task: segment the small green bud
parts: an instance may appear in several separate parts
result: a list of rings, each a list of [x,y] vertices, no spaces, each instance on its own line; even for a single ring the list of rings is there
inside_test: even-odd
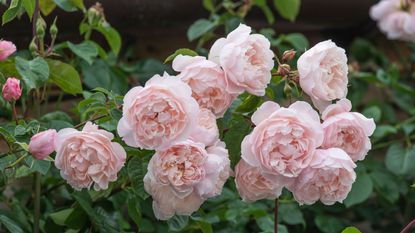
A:
[[[35,42],[35,39],[33,39],[29,45],[29,51],[33,54],[35,54],[37,52],[38,48]]]
[[[55,18],[55,19],[49,30],[50,34],[52,38],[56,38],[56,37],[58,33],[58,29],[56,25],[57,18]]]

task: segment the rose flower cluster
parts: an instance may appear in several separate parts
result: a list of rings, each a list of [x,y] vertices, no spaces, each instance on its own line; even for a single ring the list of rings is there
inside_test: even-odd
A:
[[[276,199],[284,187],[291,191],[295,199],[301,204],[311,204],[319,200],[327,206],[345,199],[356,177],[354,170],[356,161],[363,160],[371,147],[370,138],[375,128],[374,121],[356,112],[351,112],[352,107],[350,101],[346,99],[348,80],[347,58],[344,50],[338,47],[330,40],[319,43],[301,55],[297,62],[299,85],[310,98],[315,108],[305,101],[297,101],[287,107],[282,107],[271,101],[264,102],[251,117],[255,129],[243,139],[241,147],[241,159],[235,168],[235,173],[231,170],[229,157],[225,143],[220,140],[216,120],[224,115],[238,95],[245,92],[262,97],[272,77],[271,72],[274,66],[274,56],[270,43],[263,35],[251,33],[251,28],[242,24],[225,38],[218,39],[211,48],[208,57],[177,55],[171,64],[178,75],[155,75],[143,86],[134,87],[124,97],[122,115],[117,127],[118,134],[128,146],[155,151],[148,165],[147,173],[144,178],[144,188],[152,197],[155,216],[165,221],[175,215],[189,215],[196,211],[207,199],[219,195],[228,178],[234,174],[238,191],[244,201],[251,202],[262,199]],[[115,181],[126,160],[126,151],[119,143],[113,142],[114,135],[87,121],[82,131],[70,128],[44,131],[32,137],[29,147],[30,152],[36,159],[43,159],[56,150],[55,164],[63,178],[76,190],[93,187],[96,191],[107,189],[110,182]],[[10,102],[20,98],[21,90],[18,80],[10,79],[3,87],[3,97]],[[0,59],[9,55],[15,48],[1,41],[0,46],[7,45],[8,49],[0,49]]]

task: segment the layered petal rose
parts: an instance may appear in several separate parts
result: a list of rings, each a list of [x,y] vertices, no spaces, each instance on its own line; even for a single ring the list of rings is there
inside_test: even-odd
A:
[[[56,130],[52,129],[51,129],[39,133],[33,136],[30,140],[29,147],[29,151],[36,159],[41,160],[55,151],[55,144],[57,136],[57,134]]]
[[[0,40],[0,61],[7,59],[8,57],[16,51],[16,47],[12,42],[3,40]]]
[[[92,185],[96,191],[107,189],[109,183],[117,180],[117,174],[124,165],[126,158],[126,153],[123,147],[119,144],[115,142],[110,142],[113,138],[113,134],[104,130],[98,129],[98,126],[88,121],[81,132],[70,127],[59,131],[55,144],[56,154],[55,161],[55,165],[60,171],[61,176],[76,190],[80,190],[84,188],[90,188]]]
[[[347,95],[348,75],[347,56],[346,58],[345,50],[337,46],[330,39],[319,43],[301,55],[297,62],[297,66],[299,74],[299,81],[302,89],[311,99],[316,108],[322,111],[330,104],[332,100],[343,98]]]
[[[248,202],[254,202],[258,200],[265,199],[274,199],[280,196],[283,188],[286,185],[285,178],[277,175],[275,176],[268,174],[263,174],[259,167],[255,167],[250,165],[241,159],[235,168],[235,181],[237,189],[243,201]]]
[[[252,166],[259,167],[261,171],[275,175],[281,175],[289,178],[298,176],[303,169],[308,166],[317,147],[319,147],[323,141],[323,131],[318,114],[312,108],[308,103],[300,101],[295,102],[288,108],[280,108],[276,103],[268,101],[263,104],[252,116],[252,121],[256,126],[250,135],[245,137],[242,143],[241,148],[242,157],[246,162]]]
[[[209,110],[204,108],[201,108],[198,117],[198,123],[196,127],[192,130],[190,137],[193,141],[200,142],[206,145],[206,146],[210,146],[216,143],[217,140],[219,140],[219,130],[217,124],[215,115]]]
[[[355,162],[364,159],[367,153],[371,148],[371,142],[369,136],[372,135],[376,127],[373,119],[369,119],[357,112],[350,112],[352,106],[350,101],[346,99],[342,99],[335,104],[331,105],[323,112],[322,117],[324,121],[322,125],[324,130],[324,140],[321,148],[330,148],[335,147],[343,149],[351,158]]]
[[[222,67],[226,76],[228,90],[232,93],[238,94],[244,91],[246,91],[254,95],[261,96],[265,95],[265,90],[271,79],[271,71],[274,65],[273,59],[274,55],[270,47],[270,42],[263,35],[257,34],[251,34],[251,28],[241,23],[238,28],[233,31],[225,38],[221,38],[214,43],[209,53],[209,60],[213,61]]]
[[[173,69],[181,73],[177,76],[192,88],[192,95],[199,104],[201,108],[206,108],[213,112],[218,117],[222,117],[233,101],[236,97],[236,95],[227,92],[225,75],[222,69],[215,63],[206,59],[205,57],[199,56],[194,57],[179,55],[173,60]]]
[[[197,124],[197,118],[199,111],[199,106],[195,99],[191,96],[192,92],[189,86],[177,77],[171,76],[165,73],[164,76],[155,75],[146,83],[145,87],[136,87],[130,90],[124,97],[123,116],[118,124],[117,131],[128,146],[149,149],[156,149],[165,148],[176,142],[187,139],[190,135],[191,131]]]
[[[185,215],[189,215],[196,211],[206,199],[220,194],[224,184],[231,173],[227,150],[224,148],[222,143],[215,144],[214,146],[206,148],[204,144],[195,142],[191,140],[187,140],[175,144],[164,150],[157,151],[150,161],[148,167],[148,171],[144,179],[145,190],[153,197],[153,208],[156,218],[164,220],[171,218],[174,214]]]
[[[386,34],[387,38],[392,39],[398,39],[411,42],[415,42],[415,3],[412,1],[390,0],[382,0],[377,4],[371,7],[370,11],[370,15],[372,19],[378,22],[378,26],[381,31]]]
[[[354,170],[356,166],[347,154],[342,149],[336,148],[324,149],[326,150],[318,149],[316,151],[310,166],[303,170],[302,172],[290,188],[297,202],[301,204],[312,204],[319,200],[326,205],[331,205],[337,202],[342,202],[347,196],[351,189],[356,177]]]

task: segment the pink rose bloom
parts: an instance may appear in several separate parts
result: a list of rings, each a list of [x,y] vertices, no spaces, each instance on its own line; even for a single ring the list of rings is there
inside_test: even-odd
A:
[[[265,199],[270,199],[272,200],[280,196],[283,188],[286,184],[286,180],[280,176],[273,176],[269,174],[263,174],[259,167],[254,167],[250,165],[241,159],[235,168],[235,180],[236,186],[241,197],[243,201],[248,202],[254,202],[258,200]]]
[[[5,84],[3,86],[2,91],[2,95],[5,100],[9,102],[18,100],[20,97],[22,93],[22,90],[20,86],[20,80],[17,79],[13,77],[11,77],[7,79]]]
[[[308,95],[309,95],[315,107],[321,111],[330,104],[332,100],[343,98],[347,95],[348,76],[347,56],[346,58],[345,50],[337,46],[330,39],[319,43],[301,55],[297,62],[297,66],[299,74],[299,80],[302,90]]]
[[[184,140],[188,138],[192,130],[197,124],[197,118],[199,111],[199,107],[195,99],[191,96],[192,92],[189,86],[177,77],[170,76],[166,73],[162,76],[156,75],[146,82],[145,87],[136,87],[130,90],[124,97],[123,116],[119,122],[117,130],[120,137],[124,140],[126,144],[132,147],[138,147],[146,149],[156,149],[165,148],[176,142]]]
[[[29,151],[36,159],[41,160],[42,160],[49,155],[55,151],[55,144],[57,136],[57,132],[53,129],[49,129],[49,130],[44,131],[37,134],[32,137],[29,144]]]
[[[84,188],[90,188],[93,183],[96,191],[107,189],[109,182],[117,181],[117,174],[124,165],[126,158],[126,153],[123,147],[119,144],[111,140],[115,137],[109,132],[98,129],[98,126],[88,122],[81,131],[71,128],[62,129],[58,133],[55,145],[56,152],[55,165],[60,171],[61,176],[76,190],[80,190]]]
[[[220,194],[224,184],[231,173],[227,150],[223,146],[223,142],[216,145],[205,149],[204,144],[187,140],[173,145],[165,150],[157,151],[150,161],[148,167],[148,171],[144,179],[144,184],[145,190],[153,197],[153,208],[156,218],[163,220],[171,218],[174,214],[183,215],[190,215],[197,210],[206,199]]]
[[[258,167],[263,172],[275,175],[281,175],[289,178],[298,176],[303,169],[308,166],[317,147],[319,147],[323,141],[323,131],[318,114],[312,108],[308,103],[300,101],[295,102],[288,108],[279,107],[275,102],[268,101],[261,105],[252,116],[252,121],[256,126],[250,135],[245,137],[242,143],[241,148],[242,157],[246,162],[252,166]]]
[[[415,42],[415,3],[411,1],[407,1],[408,6],[404,4],[404,1],[398,0],[382,0],[377,4],[371,7],[370,11],[370,15],[372,19],[378,22],[378,26],[383,33],[386,33],[387,39],[398,39],[411,42]]]
[[[192,95],[198,102],[201,108],[206,108],[210,110],[218,117],[222,117],[232,103],[236,96],[228,92],[226,88],[226,79],[223,70],[215,63],[206,59],[205,57],[199,56],[195,57],[179,55],[173,60],[173,69],[181,73],[177,76],[192,88]]]
[[[324,140],[321,148],[328,148],[335,147],[343,149],[351,158],[355,162],[364,159],[367,153],[371,148],[371,142],[369,138],[373,133],[376,127],[373,119],[369,119],[357,112],[350,112],[352,107],[351,102],[347,99],[343,99],[334,104],[330,105],[322,114],[322,118],[324,121],[322,125],[324,130]]]
[[[319,200],[326,205],[331,205],[337,202],[341,203],[347,196],[351,189],[356,177],[354,170],[353,170],[356,166],[347,154],[342,150],[338,148],[331,148],[324,150],[320,149],[316,150],[310,166],[303,170],[303,171],[290,188],[293,193],[295,200],[301,204],[312,204]]]
[[[261,96],[265,95],[265,90],[271,79],[271,71],[274,66],[274,62],[273,60],[274,54],[270,48],[270,42],[263,35],[257,34],[250,35],[251,31],[251,28],[241,23],[238,28],[233,31],[225,38],[218,39],[213,45],[209,54],[209,60],[213,61],[221,66],[225,73],[227,80],[227,84],[228,90],[232,93],[240,94],[241,92],[246,91],[254,95]]]
[[[16,51],[16,46],[11,42],[10,41],[0,40],[0,61],[2,61],[6,59],[12,54]]]
[[[219,140],[219,130],[216,122],[216,118],[214,114],[209,110],[204,108],[201,108],[198,117],[198,124],[193,130],[191,133],[190,137],[193,141],[202,143],[208,146],[214,145],[216,141]]]

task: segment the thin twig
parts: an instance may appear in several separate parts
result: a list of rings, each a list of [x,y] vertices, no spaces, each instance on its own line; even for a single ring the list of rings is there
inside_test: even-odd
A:
[[[415,225],[415,219],[411,221],[400,233],[405,233],[409,232],[410,228]]]

